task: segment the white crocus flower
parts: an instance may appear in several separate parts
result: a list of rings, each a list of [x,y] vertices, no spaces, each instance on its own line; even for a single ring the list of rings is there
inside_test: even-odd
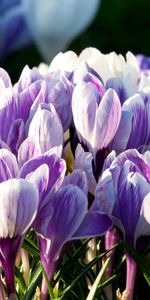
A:
[[[39,50],[42,54],[46,62],[49,62],[60,50],[64,50],[75,37],[81,33],[88,25],[93,19],[97,11],[99,6],[100,0],[94,0],[90,1],[84,0],[42,0],[22,0],[26,18],[26,20],[32,36]]]

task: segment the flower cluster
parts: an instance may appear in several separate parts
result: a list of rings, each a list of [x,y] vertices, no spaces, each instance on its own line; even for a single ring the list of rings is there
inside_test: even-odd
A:
[[[0,68],[0,209],[0,262],[5,275],[8,296],[15,293],[14,276],[15,260],[27,232],[32,227],[37,235],[41,260],[49,281],[53,278],[59,259],[74,240],[101,236],[105,235],[105,245],[107,251],[120,239],[124,240],[128,245],[140,251],[147,247],[147,238],[143,244],[143,237],[150,236],[150,154],[149,150],[150,136],[150,87],[149,60],[142,56],[135,57],[131,52],[127,53],[126,57],[112,53],[105,55],[93,48],[87,48],[78,56],[73,52],[60,53],[55,57],[50,66],[43,70],[42,67],[32,69],[25,67],[17,83],[13,85],[6,71]],[[130,300],[133,299],[134,285],[136,273],[136,263],[126,251],[127,271],[125,292]],[[48,292],[45,277],[43,277],[41,287],[41,299],[47,299]]]

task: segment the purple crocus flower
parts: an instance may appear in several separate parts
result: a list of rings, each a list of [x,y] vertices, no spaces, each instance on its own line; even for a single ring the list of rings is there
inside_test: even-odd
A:
[[[37,220],[40,216],[42,211],[45,206],[49,202],[49,198],[51,194],[55,193],[60,187],[64,179],[66,169],[66,165],[64,160],[59,158],[55,153],[59,153],[59,149],[54,148],[47,152],[43,154],[32,157],[31,152],[36,152],[36,144],[35,144],[31,144],[31,150],[28,144],[28,149],[23,146],[19,153],[22,160],[18,162],[20,162],[20,169],[19,168],[15,155],[7,149],[0,149],[0,183],[0,190],[4,186],[6,190],[6,193],[4,193],[6,204],[8,204],[10,200],[9,209],[4,207],[6,212],[6,216],[4,220],[3,214],[4,209],[1,209],[1,222],[5,223],[7,214],[11,216],[11,212],[13,214],[11,220],[11,228],[7,228],[12,232],[14,227],[14,237],[16,237],[13,244],[8,237],[13,237],[6,234],[6,243],[4,240],[4,235],[1,231],[5,227],[0,225],[0,247],[6,257],[9,256],[8,246],[11,245],[11,250],[14,246],[14,260],[12,260],[12,266],[10,261],[6,262],[1,259],[1,262],[7,277],[12,275],[17,251],[19,248],[23,234],[24,234],[31,224],[30,218],[32,213],[32,224],[35,219],[35,213],[33,213],[34,200],[33,198],[33,203],[28,209],[29,203],[31,197],[26,198],[29,194],[28,190],[28,186],[32,188],[33,186],[33,191],[35,190],[39,197],[39,198],[36,204],[36,208]],[[12,205],[15,205],[15,198],[17,202],[20,196],[21,205],[26,208],[25,211],[25,221],[29,223],[20,223],[16,228],[13,224],[17,215],[17,207],[12,209]],[[12,276],[12,280],[8,277],[7,282],[9,294],[13,292],[14,287],[13,280]],[[21,215],[17,222],[20,222],[24,220],[21,214],[21,206],[19,206],[18,216]],[[22,229],[24,225],[26,225],[26,229]],[[25,157],[30,160],[25,161]],[[23,179],[13,179],[17,177]],[[26,199],[26,205],[23,203]],[[25,163],[21,166],[21,162]],[[3,194],[1,190],[1,198]],[[6,224],[10,225],[7,221]],[[14,193],[16,188],[16,194]],[[20,238],[20,236],[22,230],[22,234]],[[34,151],[33,150],[33,145],[34,145]],[[7,201],[7,196],[9,196]],[[87,187],[84,188],[87,190]],[[26,188],[26,191],[23,189]]]
[[[25,137],[26,133],[25,130],[25,126],[28,119],[32,111],[32,116],[35,111],[35,103],[37,109],[38,104],[45,101],[44,88],[43,82],[39,81],[33,83],[30,87],[19,92],[12,86],[11,81],[8,75],[4,69],[0,69],[0,79],[2,88],[1,91],[0,117],[0,139],[7,144],[13,151],[18,149],[14,149],[17,143],[17,148]],[[2,125],[5,123],[5,126]]]
[[[7,73],[2,69],[0,70],[1,86],[1,92],[0,119],[0,138],[2,147],[5,147],[11,150],[17,156],[19,149],[25,140],[24,148],[28,143],[28,139],[30,139],[30,145],[31,143],[31,138],[39,147],[39,151],[35,154],[40,154],[46,151],[55,146],[59,146],[63,144],[63,131],[62,127],[61,122],[52,104],[47,104],[42,102],[46,102],[46,81],[39,78],[39,74],[34,69],[32,73],[28,68],[25,68],[22,74],[18,83],[13,87],[11,83],[10,79]],[[5,126],[2,125],[5,121]],[[55,134],[57,131],[57,135]]]
[[[14,270],[16,257],[22,241],[25,234],[33,222],[35,218],[38,206],[39,197],[38,192],[34,185],[27,181],[22,179],[11,179],[13,171],[13,161],[11,166],[6,157],[0,162],[4,166],[1,168],[0,181],[0,260],[5,276],[8,293],[8,297],[15,292],[14,279]],[[6,174],[10,179],[6,180]],[[10,165],[10,169],[8,169],[8,165]]]
[[[116,92],[111,88],[107,90],[106,89],[102,81],[95,71],[86,65],[87,64],[82,63],[76,70],[74,73],[74,80],[76,83],[73,94],[72,102],[72,106],[73,118],[75,126],[79,141],[82,145],[83,149],[79,146],[77,147],[76,152],[76,164],[77,168],[80,168],[86,172],[88,178],[89,184],[90,192],[94,193],[95,183],[98,179],[103,167],[104,161],[109,152],[109,145],[113,139],[117,131],[119,124],[121,116],[121,104]]]
[[[143,249],[143,240],[141,237],[150,235],[150,216],[149,212],[150,208],[150,167],[142,155],[139,154],[137,150],[132,149],[124,152],[115,159],[107,170],[105,170],[97,185],[96,194],[102,203],[101,210],[106,213],[109,208],[114,226],[120,230],[126,243],[135,248],[140,250]],[[127,271],[126,282],[126,293],[129,293],[129,299],[133,299],[134,286],[136,271],[136,263],[130,256],[128,252],[126,252]],[[112,240],[112,235],[110,235],[107,243]],[[101,201],[105,197],[105,202]]]
[[[109,214],[101,213],[99,206],[99,199],[96,198],[88,212],[87,188],[87,184],[83,176],[81,182],[81,171],[75,171],[75,174],[68,178],[63,187],[54,193],[49,194],[47,204],[42,209],[38,218],[36,218],[35,225],[39,241],[40,253],[41,259],[49,280],[51,280],[58,262],[59,257],[62,256],[67,243],[75,240],[102,235],[113,225]],[[47,286],[44,278],[43,277],[41,292],[42,300],[46,299],[47,295]],[[80,189],[76,184],[80,183]]]

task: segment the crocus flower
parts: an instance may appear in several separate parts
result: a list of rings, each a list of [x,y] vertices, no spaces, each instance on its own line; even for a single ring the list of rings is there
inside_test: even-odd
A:
[[[48,197],[59,189],[64,179],[66,168],[65,161],[59,158],[55,153],[59,153],[59,149],[55,148],[43,154],[31,158],[31,155],[33,148],[29,149],[22,147],[19,152],[21,157],[26,157],[27,161],[21,160],[25,162],[22,166],[20,161],[20,170],[19,168],[17,160],[13,153],[6,149],[0,149],[0,175],[1,205],[2,205],[1,212],[0,240],[0,249],[3,254],[0,258],[5,274],[8,287],[8,293],[10,294],[14,292],[14,284],[12,275],[13,275],[15,259],[23,237],[27,230],[35,219],[36,213],[38,219],[43,208],[49,202]],[[13,249],[14,257],[10,254],[9,249]],[[33,203],[35,202],[32,196],[37,198],[36,205]],[[32,147],[36,148],[36,143],[31,145]],[[16,177],[21,178],[23,179],[16,179]],[[33,210],[35,205],[35,213]],[[36,192],[38,196],[34,195]]]
[[[49,194],[47,204],[43,207],[39,216],[35,222],[35,229],[38,235],[40,251],[40,257],[48,277],[50,281],[52,279],[59,259],[62,255],[68,242],[80,239],[102,235],[113,225],[109,214],[101,213],[99,205],[99,199],[96,198],[88,212],[87,189],[87,184],[84,177],[81,174],[81,171],[75,171],[75,173],[69,177],[61,188],[54,193]],[[42,300],[46,299],[47,295],[47,286],[44,278],[43,277],[41,292]],[[76,185],[76,184],[80,184],[80,188]],[[83,177],[81,182],[81,175]]]
[[[7,287],[8,292],[8,296],[15,293],[14,278],[14,270],[16,257],[22,241],[25,234],[33,222],[35,218],[38,206],[39,195],[37,189],[29,182],[25,180],[21,179],[11,179],[12,174],[10,169],[7,170],[7,174],[10,179],[6,180],[5,168],[1,169],[0,180],[1,181],[0,186],[0,260],[5,276]],[[9,161],[7,165],[5,160],[3,163],[7,168],[10,163]]]
[[[85,48],[81,53],[78,58],[82,61],[86,61],[101,77],[105,85],[106,83],[107,85],[107,81],[111,79],[115,79],[121,84],[125,91],[128,97],[132,96],[137,90],[138,81],[140,73],[140,72],[136,57],[130,52],[129,51],[126,55],[126,60],[122,55],[118,55],[114,52],[111,52],[107,54],[105,54],[101,53],[98,49],[90,47],[91,48]],[[115,85],[115,80],[114,83]]]
[[[16,1],[8,0],[6,1],[1,1],[0,8],[0,33],[1,39],[0,56],[2,57],[17,49],[19,49],[33,42],[36,44],[44,59],[48,62],[60,51],[65,49],[74,38],[80,34],[92,21],[95,16],[101,0],[93,0],[92,3],[87,3],[86,0],[63,0],[61,7],[59,1],[60,0],[44,0],[41,6],[41,1],[15,0]],[[78,16],[78,22],[75,21]]]
[[[109,208],[110,213],[114,226],[119,229],[126,243],[135,248],[140,250],[143,249],[143,240],[141,237],[150,235],[150,216],[149,212],[150,208],[150,167],[142,155],[139,154],[137,150],[132,149],[124,152],[117,157],[112,163],[109,168],[105,170],[97,185],[96,192],[97,197],[99,196],[100,201],[105,197],[105,203],[104,201],[102,211],[106,213]],[[136,263],[126,251],[127,272],[126,281],[126,289],[125,293],[129,295],[127,299],[133,299],[134,285],[136,273]]]
[[[72,101],[72,110],[74,123],[78,138],[84,150],[79,146],[76,150],[76,163],[78,168],[80,168],[80,162],[81,164],[81,169],[85,165],[87,175],[90,180],[91,177],[92,186],[94,186],[94,181],[97,181],[100,173],[102,170],[105,158],[109,152],[107,150],[117,131],[119,124],[121,116],[121,104],[118,96],[116,92],[111,88],[106,91],[105,87],[95,71],[84,64],[82,64],[75,70],[74,75],[74,81],[77,83],[74,89]],[[90,175],[93,173],[93,176]]]
[[[40,154],[46,151],[55,146],[62,146],[63,142],[63,131],[61,122],[55,109],[51,103],[43,103],[46,102],[46,80],[42,79],[42,77],[37,71],[33,69],[32,72],[27,66],[23,71],[19,80],[17,84],[13,87],[10,80],[9,76],[6,71],[2,69],[0,70],[1,86],[1,94],[0,117],[0,138],[2,146],[11,150],[16,156],[24,140],[27,148],[28,140],[30,138],[30,145],[32,137],[33,142],[40,146],[37,154]],[[5,122],[5,126],[3,128],[3,122]],[[53,92],[53,97],[55,96]],[[54,134],[57,132],[57,135]]]

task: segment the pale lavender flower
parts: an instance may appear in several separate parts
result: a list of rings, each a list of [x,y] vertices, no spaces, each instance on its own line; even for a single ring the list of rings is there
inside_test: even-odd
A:
[[[109,146],[113,139],[117,131],[121,116],[121,104],[116,92],[112,89],[107,90],[98,74],[86,64],[84,62],[78,66],[73,75],[73,79],[76,84],[73,94],[72,103],[73,118],[78,138],[78,142],[82,143],[76,148],[75,155],[75,163],[77,168],[80,168],[85,171],[88,178],[90,192],[94,195],[95,186],[103,167],[105,159],[108,154],[111,150]]]
[[[114,226],[119,229],[126,243],[139,250],[143,250],[146,245],[146,237],[150,235],[150,167],[142,155],[139,154],[137,150],[132,149],[124,152],[117,157],[112,163],[109,168],[105,170],[97,185],[96,194],[101,203],[101,211],[107,213],[109,208]],[[128,291],[132,300],[136,273],[136,264],[127,251],[126,256],[127,266],[126,287],[126,291]],[[145,243],[143,243],[144,239],[141,237],[145,237]],[[111,234],[109,240],[113,238]],[[108,240],[106,245],[108,246]]]
[[[88,73],[83,76],[83,73],[81,76],[81,80],[77,82],[77,84],[74,89],[72,101],[72,106],[73,118],[75,126],[80,142],[84,144],[90,151],[93,155],[95,161],[96,159],[96,155],[98,151],[108,147],[108,146],[113,139],[117,131],[121,116],[121,106],[120,101],[115,91],[111,89],[106,90],[101,80],[91,73]]]

